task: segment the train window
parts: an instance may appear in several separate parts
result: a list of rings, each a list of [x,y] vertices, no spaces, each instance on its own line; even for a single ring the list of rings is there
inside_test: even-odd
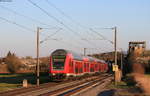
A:
[[[96,69],[98,67],[96,63],[95,66]]]
[[[75,69],[75,73],[78,73],[78,68],[76,67]]]
[[[73,63],[74,63],[72,60],[71,65],[73,68]]]
[[[89,66],[88,62],[87,64],[86,64],[88,68]]]
[[[90,72],[94,72],[94,69],[92,68],[91,67]]]
[[[70,60],[69,62],[69,66],[72,67],[72,61]]]
[[[81,69],[83,68],[80,68],[80,72],[81,74],[83,70]]]
[[[76,65],[78,65],[78,62],[75,62]]]
[[[54,56],[52,57],[53,61],[52,59],[53,63],[53,69],[56,70],[64,70],[65,62],[66,56]]]
[[[86,64],[88,63],[84,63],[84,68],[86,68]]]

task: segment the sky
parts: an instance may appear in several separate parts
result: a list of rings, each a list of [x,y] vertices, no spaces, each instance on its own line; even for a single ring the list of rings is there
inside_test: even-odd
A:
[[[113,41],[114,31],[110,29],[104,29],[107,28],[111,28],[115,26],[117,27],[117,37],[118,51],[121,47],[124,51],[128,51],[128,41],[146,41],[148,50],[150,47],[150,40],[149,36],[150,28],[150,0],[10,0],[10,2],[3,2],[7,0],[1,0],[0,3],[0,57],[4,57],[10,51],[16,53],[19,57],[30,56],[36,57],[36,35],[37,27],[44,28],[40,32],[40,41],[44,41],[40,45],[40,56],[49,56],[51,52],[57,49],[62,49],[60,48],[72,50],[83,54],[83,48],[87,48],[87,53],[89,54],[101,52],[108,52],[113,51],[113,45],[109,41]],[[44,12],[34,5],[30,2],[32,2],[37,5],[44,10]],[[103,41],[103,38],[99,35],[102,35],[108,39]]]

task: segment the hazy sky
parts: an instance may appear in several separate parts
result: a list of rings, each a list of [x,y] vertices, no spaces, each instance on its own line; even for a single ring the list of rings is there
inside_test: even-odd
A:
[[[106,29],[99,29],[102,28],[107,28],[117,26],[118,36],[118,46],[126,51],[128,47],[128,41],[147,41],[147,48],[150,48],[149,44],[150,38],[149,39],[150,25],[150,0],[31,0],[43,9],[48,13],[48,15],[43,12],[39,9],[33,5],[27,0],[12,0],[12,2],[4,2],[0,1],[0,34],[1,32],[0,39],[0,57],[6,55],[9,50],[16,53],[19,56],[35,56],[36,48],[36,33],[35,33],[37,26],[44,28],[51,28],[49,29],[45,29],[41,30],[40,40],[44,40],[48,36],[52,37],[48,40],[47,40],[40,45],[40,56],[48,56],[54,50],[59,48],[63,48],[81,52],[83,51],[83,48],[88,48],[88,53],[113,51],[113,46],[108,41],[104,40],[97,40],[102,38],[95,33],[89,30],[91,28],[97,32],[103,35],[110,40],[114,39],[113,38],[113,34],[112,30]],[[20,25],[14,25],[18,23]],[[49,3],[46,1],[50,1]],[[11,23],[7,22],[11,21]]]

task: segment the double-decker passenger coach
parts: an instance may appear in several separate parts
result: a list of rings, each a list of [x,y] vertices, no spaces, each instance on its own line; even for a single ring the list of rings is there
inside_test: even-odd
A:
[[[50,70],[49,72],[51,77],[53,78],[60,79],[70,76],[81,76],[87,73],[89,74],[93,74],[97,72],[106,72],[108,70],[108,66],[106,62],[105,61],[90,57],[81,56],[81,55],[71,51],[63,49],[58,49],[52,53],[50,57]]]

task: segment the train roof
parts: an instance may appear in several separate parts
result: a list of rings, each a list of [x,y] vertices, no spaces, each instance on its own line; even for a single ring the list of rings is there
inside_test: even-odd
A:
[[[65,55],[69,53],[72,54],[73,58],[77,60],[83,60],[85,58],[89,60],[90,61],[102,62],[105,63],[105,61],[103,60],[98,59],[91,57],[87,56],[83,56],[73,51],[69,50],[62,49],[58,49],[56,50],[51,54],[54,55]]]
[[[52,54],[53,55],[65,55],[69,53],[72,54],[73,58],[79,60],[83,60],[83,59],[82,55],[76,53],[72,51],[63,49],[59,49],[55,50]]]

